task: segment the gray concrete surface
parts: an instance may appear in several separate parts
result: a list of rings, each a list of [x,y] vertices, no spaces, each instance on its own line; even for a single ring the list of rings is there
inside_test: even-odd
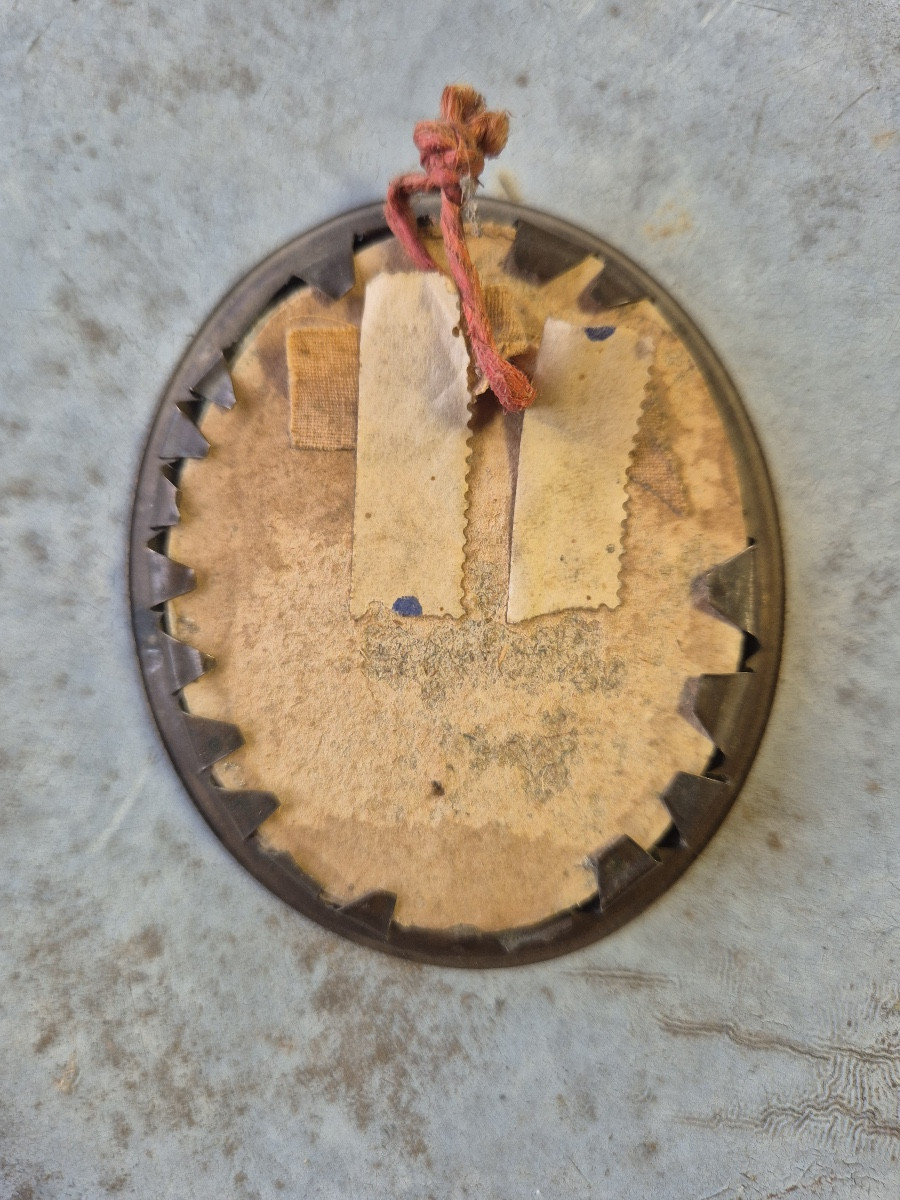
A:
[[[898,432],[898,11],[892,0],[665,0],[295,4],[263,0],[167,5],[125,0],[5,0],[0,11],[2,402],[2,841],[0,971],[0,1197],[18,1200],[69,1197],[552,1198],[895,1198],[900,1192],[900,882],[898,878]],[[126,616],[124,558],[131,485],[154,404],[180,352],[216,299],[266,252],[315,221],[380,195],[391,172],[414,163],[411,122],[434,111],[441,84],[461,77],[514,113],[513,139],[486,184],[583,224],[618,244],[660,278],[698,320],[736,377],[771,462],[787,543],[790,610],[785,662],[775,713],[749,786],[703,859],[662,902],[612,939],[572,958],[511,973],[456,973],[404,965],[340,942],[280,905],[226,855],[191,807],[160,746],[144,704]]]

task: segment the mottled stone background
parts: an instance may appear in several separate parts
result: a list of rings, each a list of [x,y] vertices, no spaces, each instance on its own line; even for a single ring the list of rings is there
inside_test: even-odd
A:
[[[255,0],[169,5],[122,0],[6,0],[0,12],[2,399],[2,719],[0,1010],[0,1195],[5,1199],[124,1196],[375,1198],[661,1197],[665,1200],[896,1197],[900,1183],[900,884],[897,877],[899,544],[898,539],[898,13],[893,0],[656,0],[297,4]],[[397,963],[336,940],[283,907],[227,856],[189,803],[159,743],[142,696],[126,613],[125,534],[133,478],[154,404],[181,351],[216,299],[265,253],[310,224],[380,194],[391,171],[414,163],[411,122],[433,111],[443,82],[464,78],[514,113],[512,142],[485,184],[583,224],[621,246],[669,287],[709,335],[741,388],[771,464],[786,535],[790,623],[775,715],[749,784],[715,843],[665,900],[612,939],[572,958],[511,973],[451,973]]]

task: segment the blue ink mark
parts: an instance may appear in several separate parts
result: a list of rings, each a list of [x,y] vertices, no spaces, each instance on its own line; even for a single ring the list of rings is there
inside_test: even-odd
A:
[[[420,602],[415,596],[403,596],[396,599],[392,606],[392,610],[402,616],[415,617],[421,616],[423,612]]]
[[[585,332],[589,340],[596,342],[604,341],[614,334],[616,327],[610,326],[596,326],[594,327],[586,327]]]

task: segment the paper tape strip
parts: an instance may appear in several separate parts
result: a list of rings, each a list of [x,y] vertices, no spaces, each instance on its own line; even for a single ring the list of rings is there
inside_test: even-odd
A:
[[[459,305],[451,283],[440,274],[408,273],[378,276],[367,287],[361,330],[355,509],[350,611],[355,618],[363,615],[371,602],[380,602],[404,615],[462,616],[462,573],[466,516],[466,483],[469,429],[468,353],[459,329]]]
[[[514,515],[507,617],[510,622],[567,609],[617,606],[626,477],[631,449],[638,425],[651,359],[648,346],[629,330],[607,326],[582,328],[550,317],[545,324],[536,366],[537,401],[524,415]]]

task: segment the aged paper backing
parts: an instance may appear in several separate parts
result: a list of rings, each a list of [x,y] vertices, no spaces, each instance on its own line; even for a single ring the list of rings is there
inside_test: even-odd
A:
[[[473,419],[463,585],[466,620],[400,617],[378,605],[358,620],[347,612],[353,535],[355,455],[290,448],[286,331],[320,318],[359,325],[366,286],[376,275],[410,270],[399,247],[389,239],[356,254],[357,285],[338,302],[303,288],[262,319],[238,350],[232,370],[238,404],[229,412],[210,407],[202,422],[212,453],[183,467],[179,524],[171,531],[170,554],[196,568],[198,587],[168,606],[174,634],[214,656],[217,665],[183,693],[191,713],[236,722],[247,742],[214,772],[223,785],[275,791],[282,805],[259,831],[264,846],[293,856],[331,895],[348,900],[380,887],[397,892],[396,920],[417,926],[503,928],[536,921],[588,898],[595,887],[585,856],[624,833],[647,847],[668,827],[659,795],[675,771],[703,771],[711,743],[678,714],[686,678],[736,669],[741,633],[691,606],[695,576],[746,546],[740,491],[729,441],[704,380],[685,347],[649,302],[605,312],[585,308],[579,299],[602,265],[591,257],[543,286],[516,277],[507,267],[514,230],[489,225],[471,245],[482,280],[508,288],[535,347],[548,315],[576,324],[614,324],[648,338],[655,347],[634,459],[643,476],[631,475],[618,608],[558,612],[509,626],[506,619],[512,503],[521,421],[479,400]],[[443,249],[439,234],[428,246],[439,259]]]

